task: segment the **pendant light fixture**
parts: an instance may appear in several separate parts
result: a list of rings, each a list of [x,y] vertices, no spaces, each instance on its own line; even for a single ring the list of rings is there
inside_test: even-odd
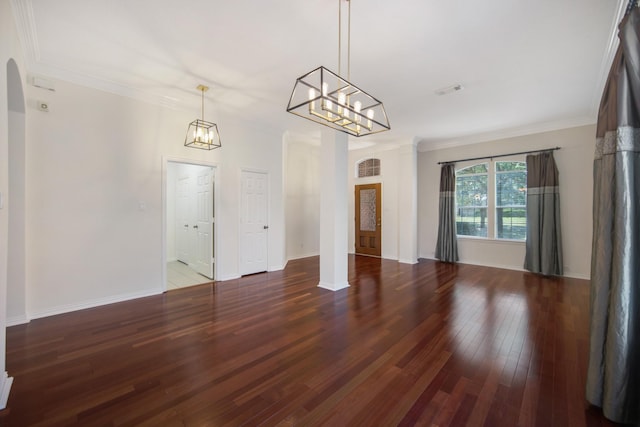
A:
[[[210,122],[204,120],[204,94],[209,88],[203,85],[198,85],[197,89],[201,91],[202,99],[202,106],[201,115],[202,119],[197,119],[190,123],[187,132],[184,145],[189,147],[207,150],[211,150],[221,147],[221,142],[217,124]]]
[[[350,82],[350,42],[351,0],[338,0],[339,8],[338,20],[339,18],[338,57],[339,68],[337,74],[322,66],[311,71],[297,79],[286,110],[291,113],[357,137],[391,130],[383,103],[359,88]],[[348,64],[347,79],[342,77],[340,64],[342,43],[341,36],[342,29],[341,6],[341,1],[346,1],[348,5],[348,27],[347,56]]]

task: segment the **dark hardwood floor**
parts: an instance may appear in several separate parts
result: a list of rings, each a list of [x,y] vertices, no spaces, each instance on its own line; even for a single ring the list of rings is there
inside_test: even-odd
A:
[[[585,280],[544,278],[532,274],[466,265],[451,265],[425,260],[414,266],[375,258],[349,257],[350,288],[336,292],[318,289],[318,257],[291,261],[284,271],[250,276],[237,280],[172,291],[165,294],[37,320],[7,329],[7,371],[15,379],[7,409],[0,414],[0,425],[14,426],[123,425],[170,426],[274,425],[293,426],[407,426],[418,425],[457,426],[610,426],[599,411],[586,405],[584,393],[588,349],[589,285]]]

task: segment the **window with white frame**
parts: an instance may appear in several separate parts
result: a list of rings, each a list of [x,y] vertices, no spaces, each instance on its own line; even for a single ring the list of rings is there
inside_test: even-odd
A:
[[[456,227],[458,235],[481,237],[487,237],[488,177],[488,162],[467,167],[456,171]]]
[[[458,236],[470,236],[474,237],[516,240],[526,240],[526,162],[509,160],[479,163],[456,170],[456,228]]]

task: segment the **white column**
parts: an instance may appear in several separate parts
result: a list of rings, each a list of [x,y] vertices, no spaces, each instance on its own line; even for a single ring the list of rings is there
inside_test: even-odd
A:
[[[348,182],[347,178],[348,160],[348,135],[328,128],[322,130],[321,138],[320,219],[320,278],[319,287],[335,291],[348,287],[348,211],[347,198]]]
[[[416,142],[400,146],[398,160],[399,167],[398,180],[398,262],[413,264],[417,263],[417,164],[417,145]]]
[[[8,376],[7,372],[0,372],[0,410],[5,409],[8,399],[11,387],[13,382],[13,378]]]

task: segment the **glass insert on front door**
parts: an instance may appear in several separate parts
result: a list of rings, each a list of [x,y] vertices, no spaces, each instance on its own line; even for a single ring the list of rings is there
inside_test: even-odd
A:
[[[360,192],[360,231],[376,231],[376,218],[377,214],[376,209],[376,189],[362,189]]]

